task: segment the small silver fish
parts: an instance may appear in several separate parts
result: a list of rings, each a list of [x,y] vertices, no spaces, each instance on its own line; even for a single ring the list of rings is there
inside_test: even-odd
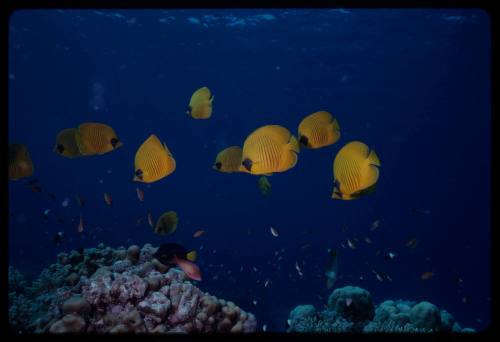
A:
[[[376,229],[380,226],[380,219],[378,219],[374,221],[371,226],[370,231],[372,231]]]
[[[69,204],[70,199],[66,197],[62,202],[62,204],[61,202],[62,207],[67,207]]]
[[[267,287],[269,283],[269,279],[267,279],[264,285],[264,287]]]
[[[349,239],[347,240],[348,246],[352,249],[356,249],[356,247],[354,243],[350,240]]]
[[[265,323],[262,328],[262,329],[264,332],[267,331],[267,326]]]
[[[273,227],[271,225],[270,229],[271,233],[274,237],[278,237],[278,235],[279,235],[277,230]]]
[[[375,275],[377,279],[381,282],[383,281],[383,278],[374,270],[371,271],[375,274]]]

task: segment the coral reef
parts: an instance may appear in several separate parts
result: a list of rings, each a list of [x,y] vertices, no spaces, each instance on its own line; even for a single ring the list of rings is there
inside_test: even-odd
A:
[[[373,305],[371,296],[369,292],[358,287],[347,286],[333,291],[328,300],[328,308],[320,313],[311,305],[299,305],[290,312],[288,332],[328,333],[339,332],[392,333],[396,332],[419,333],[442,332],[474,332],[474,329],[460,327],[451,314],[444,310],[440,310],[435,304],[424,301],[418,303],[409,301],[397,300],[388,300],[383,302],[376,307]]]
[[[134,245],[126,249],[122,247],[115,249],[100,244],[97,248],[85,249],[58,254],[58,262],[43,270],[38,278],[29,286],[20,273],[13,269],[9,269],[9,320],[12,329],[19,332],[56,333],[96,332],[101,333],[184,333],[207,332],[252,332],[256,330],[257,323],[254,315],[243,310],[230,301],[223,300],[204,292],[194,285],[180,269],[164,265],[153,258],[156,248],[148,244],[141,247]]]

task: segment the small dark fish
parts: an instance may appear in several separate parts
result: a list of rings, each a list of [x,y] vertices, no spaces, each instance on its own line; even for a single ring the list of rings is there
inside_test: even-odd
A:
[[[48,196],[54,201],[56,201],[57,200],[56,195],[52,193],[48,193]]]
[[[430,272],[425,272],[421,274],[421,279],[423,280],[427,280],[434,276],[434,272],[428,271]]]
[[[81,247],[75,250],[80,254],[83,254],[84,253],[84,249],[85,248]]]
[[[144,218],[143,217],[139,217],[136,221],[136,225],[141,225],[143,221]]]
[[[383,282],[383,278],[382,277],[379,273],[372,269],[372,271],[375,275],[377,279],[381,282]]]
[[[301,250],[309,249],[308,248],[312,246],[308,243],[305,244],[300,247]]]
[[[462,300],[463,303],[465,304],[469,304],[470,302],[468,298],[467,297],[463,297]]]
[[[58,245],[62,242],[63,232],[61,231],[55,234],[53,238],[53,242]]]
[[[408,248],[412,248],[413,249],[418,245],[419,241],[417,238],[411,238],[411,239],[407,241],[406,245]]]
[[[424,215],[428,215],[432,212],[430,210],[424,209],[426,210],[422,209],[412,208],[412,212],[417,214]]]
[[[46,220],[48,220],[48,216],[51,210],[52,209],[46,209],[43,213],[43,216],[44,220],[48,221]]]
[[[376,219],[372,224],[370,230],[370,231],[374,231],[376,229],[380,226],[381,221],[380,219]]]
[[[385,259],[387,260],[391,260],[394,259],[397,255],[397,254],[390,252],[389,252],[385,255]]]
[[[60,224],[64,224],[65,220],[64,222],[64,219],[60,218],[57,218],[57,222]]]

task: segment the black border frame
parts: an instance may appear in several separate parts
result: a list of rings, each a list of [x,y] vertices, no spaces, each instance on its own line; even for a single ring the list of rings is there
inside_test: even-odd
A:
[[[259,339],[263,338],[288,340],[297,339],[309,341],[314,339],[327,340],[350,340],[381,339],[385,341],[394,340],[434,340],[438,339],[457,340],[491,338],[496,336],[500,337],[496,309],[498,301],[495,291],[496,280],[495,269],[498,254],[494,247],[498,234],[495,230],[498,222],[495,216],[495,196],[498,183],[494,178],[496,167],[494,157],[497,150],[494,129],[498,121],[495,117],[495,94],[496,86],[494,79],[496,69],[495,62],[498,57],[495,46],[495,21],[498,12],[495,8],[495,1],[479,0],[344,0],[331,1],[321,0],[286,1],[274,0],[269,1],[261,0],[213,0],[205,1],[199,0],[171,1],[153,0],[122,1],[118,0],[72,0],[2,0],[0,4],[0,41],[5,48],[2,51],[3,66],[0,70],[0,78],[6,89],[0,93],[0,101],[4,110],[4,135],[7,139],[8,103],[8,56],[10,15],[16,10],[29,9],[87,9],[91,8],[112,9],[124,9],[147,8],[155,9],[170,8],[343,8],[469,8],[483,9],[490,16],[491,42],[491,160],[491,235],[491,315],[490,326],[485,330],[470,334],[459,333],[409,334],[336,334],[329,335],[311,334],[264,333],[260,332],[244,335],[227,334],[191,335],[106,335],[91,334],[69,335],[54,335],[50,334],[20,335],[13,332],[8,325],[8,277],[2,277],[3,294],[0,302],[2,307],[1,318],[0,335],[10,339],[35,339],[66,340],[76,338],[88,339],[101,338],[108,340],[128,338],[139,339],[178,341],[206,339]],[[4,226],[3,233],[5,238],[2,250],[3,274],[7,275],[8,265],[8,230]],[[8,183],[4,181],[0,187],[8,206]],[[7,142],[4,152],[8,153]],[[6,164],[5,156],[1,162]],[[7,164],[2,168],[7,171]]]

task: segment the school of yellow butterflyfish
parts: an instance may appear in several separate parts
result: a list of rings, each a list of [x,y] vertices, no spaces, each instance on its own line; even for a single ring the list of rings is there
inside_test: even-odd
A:
[[[227,173],[239,172],[262,176],[268,176],[274,173],[284,172],[294,167],[297,163],[301,149],[317,149],[332,145],[340,139],[340,127],[336,117],[325,111],[318,111],[307,116],[299,123],[297,138],[286,128],[279,125],[265,125],[256,129],[247,136],[242,146],[230,146],[218,153],[212,168],[220,172]],[[351,141],[343,146],[337,153],[333,161],[333,199],[351,200],[374,191],[379,177],[380,161],[375,151],[360,141]],[[71,158],[104,154],[113,151],[123,145],[113,128],[103,123],[85,122],[74,128],[63,129],[57,134],[54,151],[63,157]],[[151,183],[158,181],[174,172],[176,168],[176,162],[166,143],[161,141],[155,134],[151,134],[139,147],[135,155],[133,181]],[[13,143],[9,147],[9,180],[16,180],[31,176],[35,170],[26,145]],[[203,87],[196,90],[191,96],[186,114],[195,119],[209,119],[212,115],[212,106],[214,97],[208,87]]]

